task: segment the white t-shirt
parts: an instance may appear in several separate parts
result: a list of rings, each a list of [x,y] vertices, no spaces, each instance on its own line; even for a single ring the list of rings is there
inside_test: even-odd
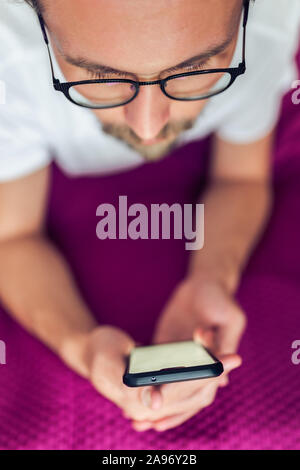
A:
[[[124,143],[104,133],[98,120],[92,111],[73,105],[64,96],[53,89],[48,56],[36,15],[27,4],[13,0],[1,0],[0,9],[0,79],[6,88],[6,104],[0,104],[0,181],[8,181],[31,173],[49,164],[53,158],[67,174],[100,174],[124,170],[143,163],[143,158]],[[266,135],[276,124],[282,96],[290,87],[297,74],[294,58],[299,42],[300,0],[256,0],[255,4],[251,4],[247,29],[246,74],[238,78],[233,86],[222,94],[212,98],[197,119],[195,126],[181,134],[177,146],[203,137],[214,132],[229,141],[243,143],[254,141]],[[242,26],[232,66],[237,66],[242,56]],[[58,79],[63,77],[54,59]]]

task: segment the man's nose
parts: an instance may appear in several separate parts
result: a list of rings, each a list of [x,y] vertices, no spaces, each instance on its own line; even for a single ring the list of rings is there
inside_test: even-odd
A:
[[[159,85],[150,85],[148,86],[141,86],[138,95],[134,100],[124,107],[125,118],[126,122],[135,133],[139,137],[143,140],[150,140],[156,137],[169,120],[170,112],[170,99],[163,94]]]

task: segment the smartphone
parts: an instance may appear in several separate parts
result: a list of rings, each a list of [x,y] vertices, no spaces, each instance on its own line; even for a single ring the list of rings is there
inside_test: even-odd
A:
[[[214,377],[221,375],[223,371],[223,365],[215,356],[199,343],[192,340],[144,346],[135,347],[127,358],[127,363],[125,372],[123,376],[123,383],[130,387],[144,386],[199,379]]]

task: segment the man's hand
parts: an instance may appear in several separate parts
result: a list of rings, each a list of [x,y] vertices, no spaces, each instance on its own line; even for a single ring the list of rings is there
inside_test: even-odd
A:
[[[136,430],[141,430],[153,427],[158,430],[166,429],[164,421],[168,420],[168,427],[176,426],[196,413],[201,408],[210,404],[215,396],[218,384],[218,379],[203,379],[201,389],[196,381],[163,385],[164,388],[159,390],[157,386],[130,388],[123,384],[122,377],[125,369],[126,357],[135,345],[134,341],[124,332],[114,326],[98,326],[87,338],[85,350],[85,357],[89,373],[89,380],[100,393],[118,406],[123,412],[124,417],[131,419]],[[233,362],[224,366],[229,370],[233,368]]]
[[[159,430],[165,430],[181,424],[203,408],[209,406],[214,400],[218,387],[227,385],[229,372],[241,364],[241,358],[236,353],[238,346],[246,325],[245,315],[232,297],[223,286],[215,282],[201,279],[194,275],[179,284],[161,316],[156,327],[153,339],[153,343],[159,343],[186,340],[194,338],[208,347],[222,362],[224,366],[224,374],[218,378],[174,383],[155,386],[155,390],[146,392],[152,395],[153,403],[160,407],[161,419],[154,421],[143,421],[139,419],[132,422],[136,430],[144,430],[152,428]],[[173,408],[177,411],[172,414]]]
[[[159,343],[192,339],[196,327],[202,330],[201,337],[212,351],[217,355],[235,354],[246,325],[246,318],[242,310],[224,286],[217,282],[200,278],[196,275],[192,275],[177,286],[164,311],[160,317],[153,336],[153,343]]]
[[[134,341],[130,336],[117,327],[106,325],[95,327],[92,332],[88,334],[85,340],[84,351],[84,360],[88,373],[87,377],[93,385],[100,393],[118,406],[123,411],[123,415],[134,420],[149,420],[153,421],[162,417],[161,412],[155,410],[160,406],[160,401],[156,402],[155,399],[156,395],[154,389],[152,406],[150,408],[149,393],[153,386],[132,388],[125,385],[122,380],[126,364],[126,356],[128,356],[132,348],[136,345]]]

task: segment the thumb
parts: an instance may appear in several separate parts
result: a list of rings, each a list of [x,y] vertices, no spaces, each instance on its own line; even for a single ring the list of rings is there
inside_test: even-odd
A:
[[[241,366],[242,362],[242,357],[237,354],[227,354],[229,355],[220,356],[219,358],[223,365],[225,375],[226,374],[227,374],[233,370]]]
[[[200,327],[196,327],[193,332],[193,340],[197,343],[209,349],[213,347],[213,331],[208,329],[205,329]]]
[[[239,355],[235,354],[230,354],[232,355],[220,356],[220,361],[222,362],[224,370],[219,379],[219,384],[221,387],[225,387],[228,385],[229,381],[228,375],[230,371],[234,370],[236,368],[240,367],[242,363],[242,359]]]
[[[242,359],[240,355],[236,354],[224,354],[222,355],[218,355],[218,359],[222,362],[224,368],[224,372],[227,373],[234,369],[239,367],[242,363]],[[210,330],[206,330],[202,328],[196,327],[193,333],[193,340],[198,343],[208,348],[211,346],[213,339],[213,332]]]
[[[144,387],[141,391],[140,397],[143,404],[145,406],[154,410],[159,409],[162,405],[162,396],[161,391],[159,386],[151,387],[152,386],[148,387]]]
[[[230,312],[227,321],[220,325],[216,328],[215,343],[215,348],[216,354],[228,354],[235,353],[237,351],[246,326],[246,317],[240,307],[236,303],[232,302],[230,306]]]

